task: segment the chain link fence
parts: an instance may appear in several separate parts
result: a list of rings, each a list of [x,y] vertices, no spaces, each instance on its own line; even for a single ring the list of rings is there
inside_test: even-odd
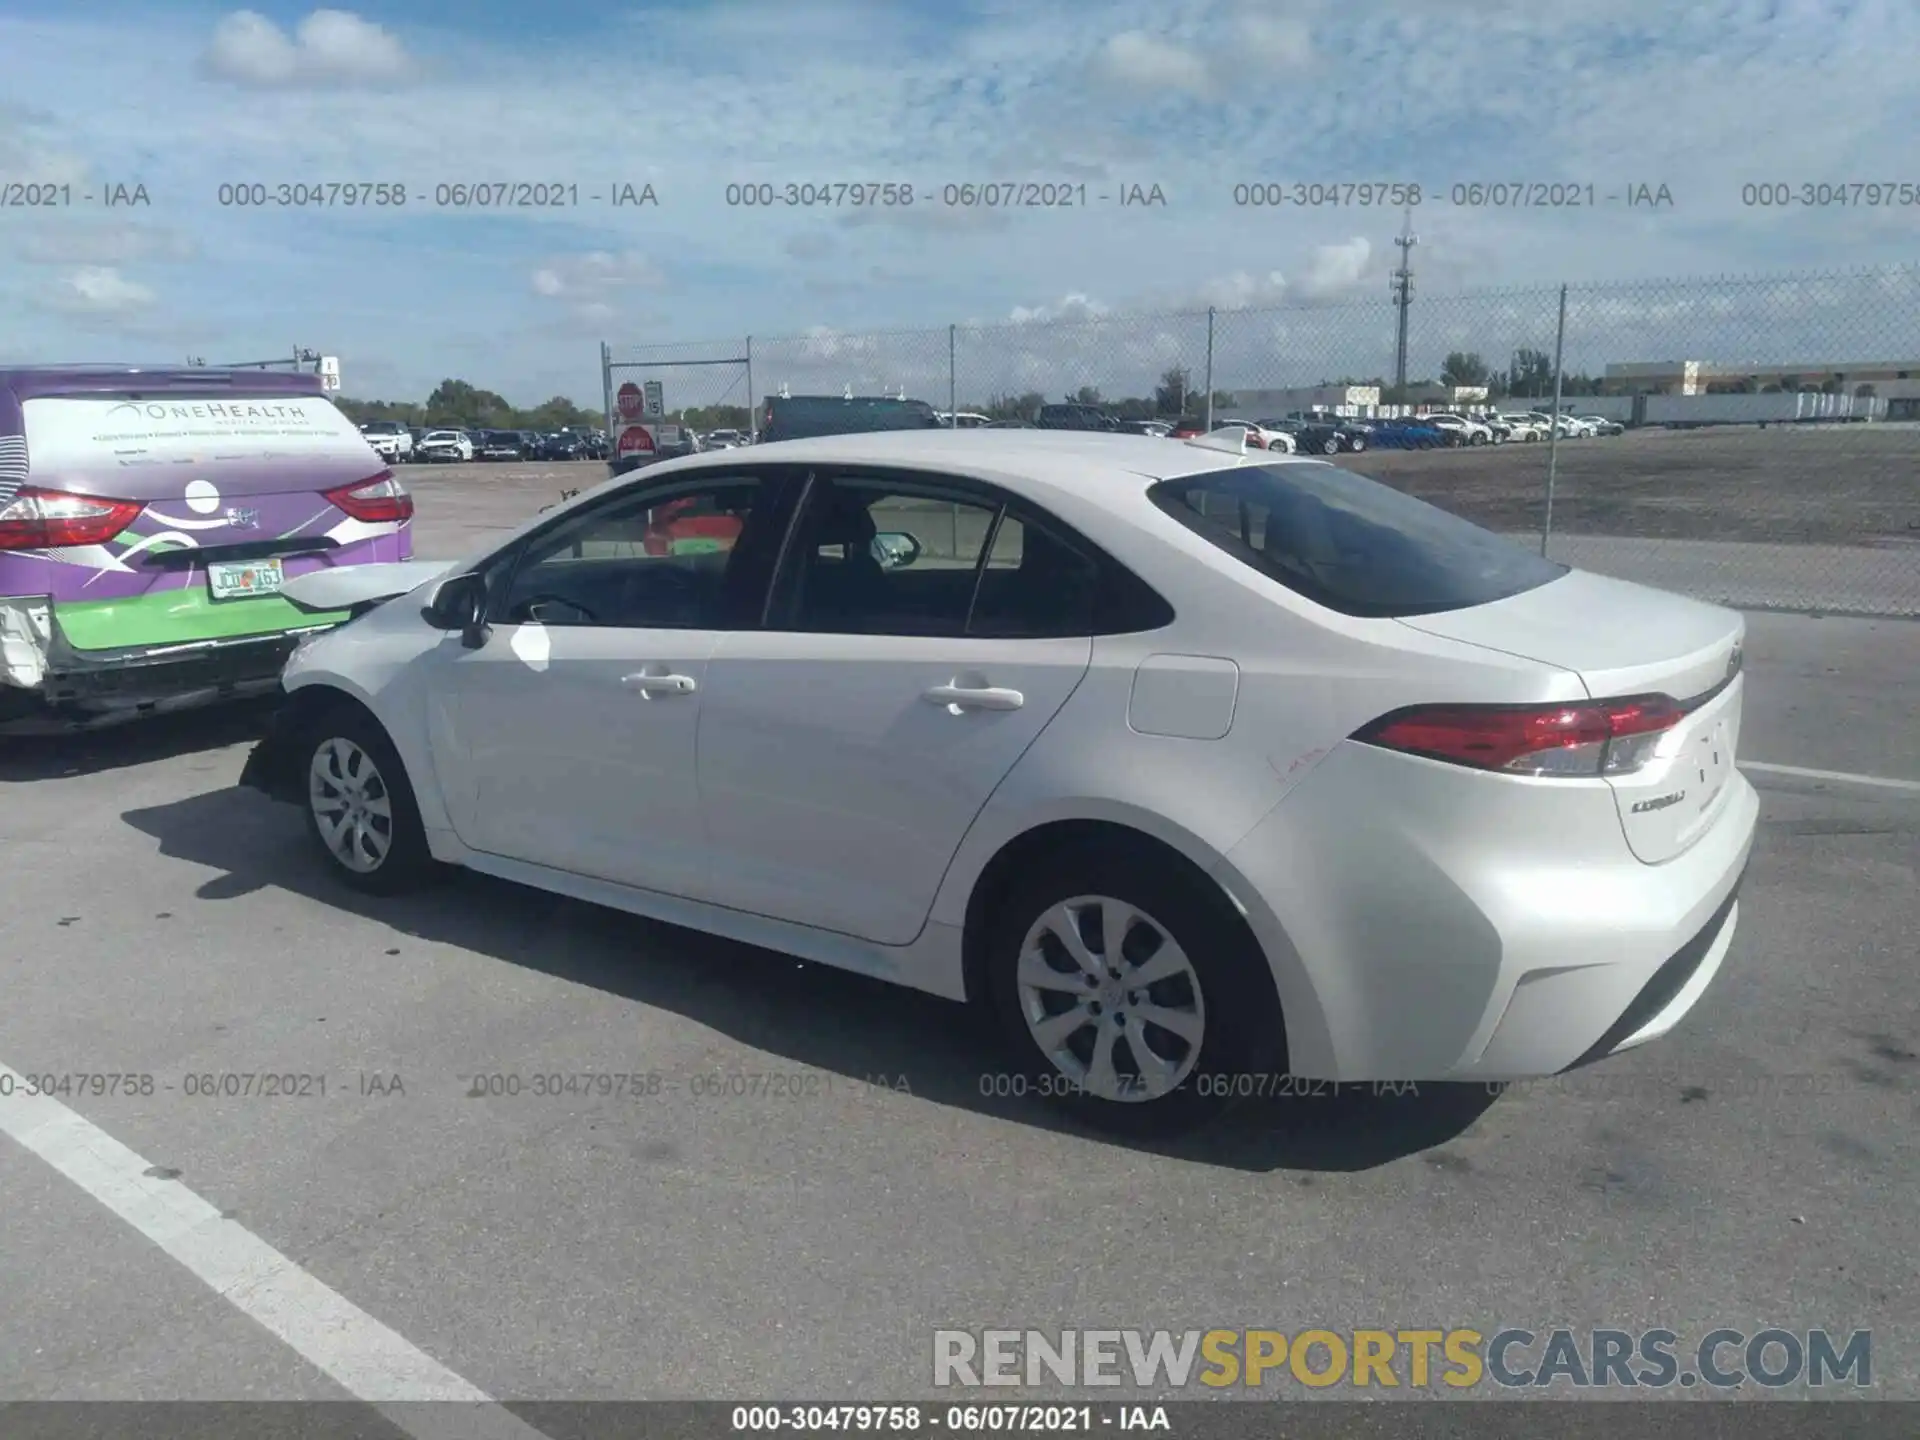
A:
[[[666,411],[698,429],[753,429],[755,406],[778,394],[903,394],[968,419],[1029,423],[1041,404],[1094,403],[1116,418],[1268,419],[1323,410],[1372,425],[1377,443],[1332,458],[1578,566],[1745,608],[1920,617],[1920,266],[1845,272],[1561,286],[1434,296],[1416,292],[1405,308],[1392,299],[1150,314],[1035,314],[999,324],[742,339],[711,344],[602,349],[611,420],[622,376],[662,379]],[[1600,418],[1597,435],[1550,424],[1433,448],[1403,422],[1434,411],[1485,419],[1522,412]]]

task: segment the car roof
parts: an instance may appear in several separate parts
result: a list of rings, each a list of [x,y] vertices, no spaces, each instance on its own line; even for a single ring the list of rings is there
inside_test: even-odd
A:
[[[750,464],[840,464],[921,469],[981,479],[1040,500],[1053,497],[1096,502],[1124,490],[1140,494],[1157,481],[1230,468],[1238,463],[1314,465],[1327,462],[1255,450],[1243,455],[1156,437],[1106,433],[1017,429],[940,430],[870,432],[765,443],[755,448],[749,462],[724,454],[706,454],[672,462],[673,470],[649,466],[652,476]]]

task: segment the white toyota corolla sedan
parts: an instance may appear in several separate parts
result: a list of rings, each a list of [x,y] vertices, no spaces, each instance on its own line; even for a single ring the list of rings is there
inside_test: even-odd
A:
[[[1228,444],[1065,432],[976,430],[850,435],[692,456],[619,478],[542,515],[467,563],[358,567],[288,583],[297,604],[362,611],[294,654],[278,724],[250,757],[244,782],[304,808],[320,856],[351,886],[391,894],[452,865],[779,950],[992,1009],[1027,1085],[1121,1130],[1180,1129],[1283,1075],[1341,1081],[1498,1081],[1551,1075],[1665,1034],[1699,999],[1728,952],[1758,799],[1737,768],[1744,621],[1732,611],[1563,567],[1347,469]]]

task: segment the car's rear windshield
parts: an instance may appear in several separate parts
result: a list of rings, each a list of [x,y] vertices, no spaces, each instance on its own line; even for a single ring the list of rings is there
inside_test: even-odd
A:
[[[1484,604],[1533,589],[1565,574],[1568,569],[1430,504],[1343,468],[1317,464],[1249,465],[1163,481],[1149,491],[1159,508],[1234,558],[1319,605],[1351,616],[1394,617],[1437,613]]]

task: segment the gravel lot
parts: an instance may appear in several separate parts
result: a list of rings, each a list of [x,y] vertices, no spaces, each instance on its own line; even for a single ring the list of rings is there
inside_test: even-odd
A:
[[[1205,1139],[1155,1151],[1064,1131],[1044,1107],[990,1094],[995,1054],[949,1006],[874,983],[476,878],[395,903],[365,903],[332,884],[305,851],[298,814],[233,788],[259,712],[198,716],[74,741],[16,742],[0,752],[2,1062],[16,1071],[152,1074],[156,1089],[66,1102],[153,1167],[487,1395],[520,1399],[930,1396],[930,1331],[939,1326],[1597,1326],[1872,1328],[1878,1393],[1920,1399],[1920,1271],[1911,1237],[1920,1166],[1920,1014],[1913,963],[1920,926],[1920,792],[1756,769],[1763,819],[1734,953],[1716,986],[1676,1035],[1583,1076],[1493,1099],[1476,1091],[1255,1104]],[[0,1137],[0,1399],[345,1398],[342,1388],[35,1155]],[[1920,781],[1920,625],[1754,615],[1743,761]],[[460,554],[601,466],[408,471],[421,497],[420,553]],[[478,1074],[656,1072],[678,1086],[651,1099],[468,1098]],[[324,1098],[190,1098],[184,1077],[223,1072],[325,1075]],[[793,1095],[692,1095],[691,1076],[801,1076]],[[1385,458],[1423,475],[1515,464],[1496,455]],[[1697,437],[1649,436],[1588,446],[1694,453]]]
[[[1556,449],[1554,528],[1567,533],[1646,538],[1846,545],[1920,542],[1920,427],[1851,425],[1630,431],[1621,436],[1562,441]],[[1538,533],[1545,513],[1546,441],[1458,451],[1380,451],[1340,457],[1340,461],[1497,530]]]

